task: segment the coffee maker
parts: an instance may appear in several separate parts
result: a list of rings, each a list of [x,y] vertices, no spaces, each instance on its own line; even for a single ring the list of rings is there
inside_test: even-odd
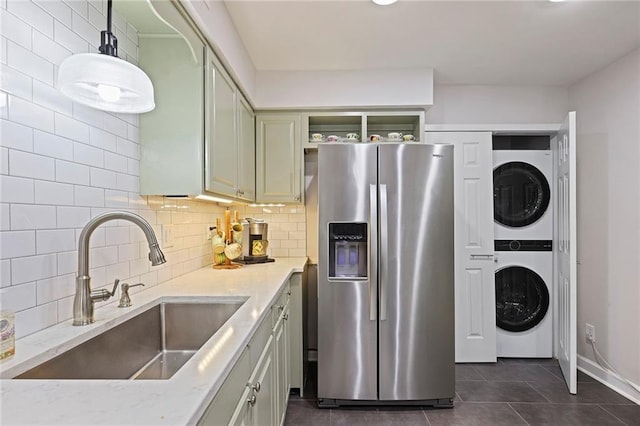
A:
[[[242,246],[242,253],[240,257],[234,261],[247,264],[258,263],[274,262],[275,260],[267,256],[268,240],[268,224],[262,219],[246,218],[241,221],[243,227],[241,244]]]

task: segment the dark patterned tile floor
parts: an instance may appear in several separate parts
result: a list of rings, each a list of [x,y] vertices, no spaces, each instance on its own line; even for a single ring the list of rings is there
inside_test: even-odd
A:
[[[285,425],[290,426],[306,425],[317,426],[347,425],[351,426],[456,425],[466,426],[505,425],[617,425],[640,426],[640,407],[585,374],[578,372],[578,395],[568,394],[557,361],[550,359],[500,359],[494,364],[456,364],[456,393],[453,410],[427,407],[372,407],[318,408],[316,398],[317,364],[310,362],[308,378],[302,397],[295,395],[290,396]]]

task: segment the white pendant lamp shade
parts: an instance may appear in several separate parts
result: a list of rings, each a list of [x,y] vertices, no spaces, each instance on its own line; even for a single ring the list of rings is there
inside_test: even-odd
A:
[[[398,1],[396,0],[372,0],[373,2],[374,3],[378,5],[385,6],[390,5]]]
[[[57,84],[62,93],[79,103],[102,110],[121,113],[142,113],[150,111],[155,108],[153,85],[148,76],[138,67],[117,57],[104,54],[83,53],[73,55],[65,59],[59,67]]]

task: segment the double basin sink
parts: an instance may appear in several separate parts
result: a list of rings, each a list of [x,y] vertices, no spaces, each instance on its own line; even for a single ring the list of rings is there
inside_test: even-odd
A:
[[[189,303],[163,302],[79,345],[19,375],[14,379],[169,379],[210,339],[240,307],[245,302],[223,303]]]

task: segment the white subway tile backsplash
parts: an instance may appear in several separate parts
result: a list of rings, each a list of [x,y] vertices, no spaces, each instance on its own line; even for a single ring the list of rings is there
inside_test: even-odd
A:
[[[28,231],[14,231],[0,232],[0,259],[9,259],[14,257],[18,257],[34,255],[36,254],[35,237],[35,231],[30,230]]]
[[[0,192],[2,195],[2,201],[6,203],[34,203],[34,181],[30,179],[10,176],[0,175]]]
[[[126,137],[127,128],[126,127],[126,122],[109,113],[92,108],[87,107],[76,103],[73,108],[73,117],[78,120],[121,137]]]
[[[32,128],[5,120],[0,120],[0,145],[5,147],[17,149],[25,151],[33,151],[33,130]]]
[[[93,9],[101,14],[106,14],[105,9],[106,11],[106,0],[88,0],[89,8],[89,13],[91,13],[91,7],[93,7]]]
[[[55,166],[54,159],[40,155],[16,150],[11,150],[9,154],[9,173],[14,176],[25,177],[48,180],[55,180]]]
[[[70,50],[57,43],[51,38],[43,34],[36,30],[33,30],[32,42],[33,44],[33,53],[47,60],[55,65],[60,65],[62,61],[72,54]],[[48,4],[48,1],[43,2]]]
[[[99,247],[90,249],[90,265],[93,267],[100,267],[114,264],[118,262],[118,253],[117,246],[111,246],[107,247]]]
[[[128,158],[127,161],[127,173],[131,175],[139,176],[139,161],[134,159]]]
[[[55,160],[56,174],[56,181],[84,185],[89,185],[90,181],[90,168],[87,166],[63,160]]]
[[[73,316],[73,312],[74,296],[70,296],[62,299],[59,299],[56,301],[58,314],[57,321],[59,323],[69,320],[71,320]]]
[[[124,31],[126,30],[126,22],[120,15],[117,11],[113,11],[112,19],[115,30]]]
[[[49,132],[53,132],[54,128],[54,113],[49,109],[39,106],[28,101],[12,95],[9,95],[9,119],[14,122],[38,129]]]
[[[77,270],[78,255],[77,251],[70,251],[66,252],[57,252],[57,270],[59,275],[70,273]]]
[[[0,261],[0,288],[7,287],[11,285],[11,260],[8,259]]]
[[[135,125],[131,124],[127,124],[127,139],[133,142],[138,143],[139,143],[139,128]]]
[[[21,204],[12,204],[10,210],[11,230],[46,229],[55,228],[56,224],[56,211],[54,206]]]
[[[9,151],[7,148],[1,147],[0,150],[0,174],[5,175],[9,174]]]
[[[4,37],[15,42],[16,43],[27,49],[31,49],[32,45],[31,36],[32,29],[30,25],[18,18],[4,9],[0,9],[0,31]]]
[[[7,47],[7,38],[2,35],[0,30],[0,63],[5,64],[7,63],[7,57],[6,53]]]
[[[58,43],[75,54],[78,53],[86,53],[90,51],[89,47],[89,43],[70,29],[60,22],[56,20],[54,27],[54,32],[53,39]]]
[[[81,143],[74,142],[74,162],[102,168],[104,165],[104,161],[103,150]]]
[[[8,93],[1,90],[0,91],[0,118],[3,119],[7,119],[8,117],[8,103],[9,95]]]
[[[53,34],[53,24],[54,20],[53,17],[30,1],[9,1],[7,5],[7,10],[32,27],[51,37]]]
[[[72,11],[70,7],[66,5],[59,0],[33,0],[36,5],[40,7],[46,11],[50,14],[57,20],[61,22],[67,26],[67,27],[71,27],[71,15]]]
[[[109,246],[125,244],[130,244],[130,239],[129,226],[115,226],[113,227],[107,227],[105,230],[105,236],[106,238],[105,243]],[[129,258],[124,260],[130,260]]]
[[[75,194],[74,202],[76,206],[95,207],[104,207],[105,197],[104,189],[100,188],[94,188],[86,186],[75,186],[74,190]]]
[[[36,55],[29,50],[11,41],[7,41],[7,63],[9,67],[19,70],[32,77],[50,85],[54,85],[54,65],[50,62]]]
[[[113,264],[106,266],[105,271],[107,282],[111,282],[109,281],[118,278],[121,280],[127,280],[131,275],[130,273],[129,262],[123,262],[119,263]]]
[[[117,187],[116,176],[115,172],[103,169],[95,168],[91,168],[91,186],[103,188],[107,188],[114,189]],[[105,203],[106,201],[106,193],[105,195]]]
[[[97,50],[101,42],[100,38],[101,36],[100,31],[96,30],[94,26],[87,20],[74,12],[72,18],[72,29],[75,33],[79,35],[85,40],[90,43],[93,51]],[[118,48],[120,44],[118,39]]]
[[[73,143],[71,140],[49,133],[36,130],[34,132],[34,139],[33,150],[35,153],[64,160],[73,160]]]
[[[123,138],[117,137],[117,152],[130,158],[139,159],[139,145]]]
[[[40,280],[36,282],[36,300],[38,305],[47,303],[70,296],[75,294],[75,274],[67,274],[44,280]]]
[[[85,20],[88,19],[88,4],[87,0],[63,0],[65,4],[66,4],[73,9],[75,13],[79,14],[81,18]],[[76,31],[75,27],[73,31]]]
[[[0,309],[5,310],[11,310],[15,312],[30,308],[36,305],[36,283],[34,282],[13,286],[0,290]]]
[[[102,8],[101,4],[92,5],[91,0],[89,1],[88,16],[88,20],[91,25],[98,31],[102,31],[102,30],[106,29],[106,16],[102,12]]]
[[[36,231],[36,244],[37,254],[55,253],[59,251],[67,251],[76,249],[75,232],[73,229],[54,229],[52,230],[40,230]]]
[[[142,196],[136,193],[129,192],[128,194],[129,202],[129,207],[131,208],[142,209],[146,207],[147,206],[147,202],[144,196]]]
[[[88,144],[89,142],[89,126],[63,114],[55,113],[55,134]]]
[[[94,127],[90,127],[90,137],[89,141],[91,145],[108,151],[116,152],[117,146],[116,136],[113,134]]]
[[[52,86],[41,82],[37,80],[33,80],[33,101],[36,103],[60,113],[71,116],[72,112],[72,101],[60,91]]]
[[[72,207],[58,206],[56,211],[57,213],[57,228],[81,228],[91,219],[90,208],[84,207]]]
[[[54,302],[24,310],[16,313],[16,319],[15,334],[17,339],[21,338],[38,331],[56,324],[58,321],[58,315],[57,302]]]
[[[0,203],[0,231],[5,231],[10,230],[10,205],[6,203]]]
[[[139,259],[130,261],[130,276],[141,276],[149,272],[150,266],[150,262],[146,259]],[[138,282],[142,282],[141,278]]]
[[[117,189],[124,191],[135,192],[139,192],[139,180],[137,176],[130,175],[126,174],[118,173],[117,176]]]
[[[118,246],[118,262],[122,262],[134,260],[139,258],[139,247],[137,243],[133,243],[131,244],[123,244]],[[144,260],[148,263],[148,259],[142,259]]]
[[[118,172],[128,173],[129,169],[128,168],[128,158],[122,155],[105,151],[104,154],[104,166],[106,169]]]
[[[35,203],[43,205],[50,204],[48,205],[70,206],[74,205],[74,185],[62,183],[37,180],[35,182]]]
[[[56,254],[46,254],[48,255],[43,255],[15,258],[11,259],[11,273],[12,285],[53,277],[57,275]]]
[[[105,192],[105,207],[114,208],[125,209],[129,207],[128,197],[128,193],[126,191],[108,190],[108,188]]]

